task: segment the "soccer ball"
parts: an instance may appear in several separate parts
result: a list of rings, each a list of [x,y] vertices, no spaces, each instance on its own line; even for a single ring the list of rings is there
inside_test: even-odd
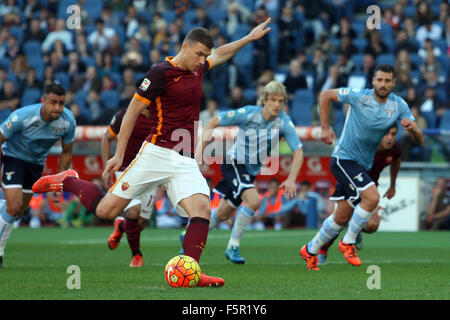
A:
[[[170,260],[166,265],[165,270],[165,278],[167,283],[172,287],[195,287],[198,283],[200,279],[201,274],[201,270],[199,265],[196,260],[188,256],[184,255],[177,255]]]

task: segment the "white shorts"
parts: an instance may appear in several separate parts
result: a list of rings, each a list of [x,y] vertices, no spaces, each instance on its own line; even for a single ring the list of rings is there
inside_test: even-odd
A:
[[[178,205],[180,201],[190,196],[199,193],[210,197],[210,190],[206,181],[201,173],[197,163],[194,159],[182,156],[177,152],[167,148],[160,147],[146,141],[142,146],[136,157],[132,162],[124,171],[108,191],[122,198],[131,199],[137,199],[146,193],[153,192],[160,185],[165,185],[168,197],[178,214],[183,217],[188,217],[188,215],[182,207]]]
[[[145,194],[138,198],[133,199],[125,208],[124,211],[126,211],[131,208],[137,205],[141,205],[140,216],[141,217],[148,220],[152,217],[154,207],[156,190],[152,190],[154,191],[146,193]],[[120,175],[124,172],[118,171],[114,174],[116,174],[116,179],[119,179]]]

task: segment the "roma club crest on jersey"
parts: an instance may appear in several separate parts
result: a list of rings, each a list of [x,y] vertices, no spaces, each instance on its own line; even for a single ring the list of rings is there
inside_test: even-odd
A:
[[[127,182],[123,182],[125,183],[122,183],[121,187],[122,191],[126,191],[129,187],[129,184]]]

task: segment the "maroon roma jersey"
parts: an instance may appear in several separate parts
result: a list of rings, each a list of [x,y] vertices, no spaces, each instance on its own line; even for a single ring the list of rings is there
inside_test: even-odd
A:
[[[401,157],[401,149],[398,143],[395,143],[391,149],[382,151],[378,150],[377,151],[374,157],[373,165],[371,169],[368,173],[377,186],[378,186],[378,180],[383,169],[391,164]]]
[[[213,67],[211,62],[208,58],[205,65],[195,73],[180,68],[172,61],[172,57],[167,57],[165,61],[152,67],[146,74],[144,79],[136,91],[134,98],[150,106],[150,115],[149,132],[146,140],[156,145],[174,150],[180,152],[182,150],[184,155],[192,155],[194,152],[194,143],[197,138],[197,132],[194,126],[194,122],[199,120],[200,105],[202,94],[202,83],[204,72]]]
[[[136,122],[127,144],[124,155],[123,161],[119,171],[124,171],[133,160],[138,152],[148,134],[149,130],[149,126],[151,123],[150,119],[145,116],[140,114]],[[126,107],[116,113],[113,117],[107,129],[112,136],[115,137],[117,136],[120,130],[121,124],[126,111]]]

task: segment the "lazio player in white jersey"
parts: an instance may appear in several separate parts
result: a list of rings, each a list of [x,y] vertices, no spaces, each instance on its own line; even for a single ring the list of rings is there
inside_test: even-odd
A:
[[[226,257],[234,263],[245,263],[245,259],[240,254],[239,247],[242,236],[255,212],[261,204],[261,199],[253,183],[256,175],[260,173],[263,161],[270,154],[272,149],[278,148],[279,141],[283,136],[293,152],[293,162],[291,171],[287,179],[279,187],[284,188],[288,199],[296,196],[296,185],[295,181],[303,164],[303,157],[302,144],[297,135],[293,124],[290,118],[282,109],[287,101],[286,89],[282,83],[275,81],[270,81],[263,89],[257,106],[246,106],[234,111],[222,112],[216,117],[211,120],[205,129],[200,146],[201,154],[204,155],[204,150],[214,128],[220,126],[239,126],[239,131],[232,147],[226,154],[224,163],[221,165],[222,179],[215,188],[216,192],[220,193],[223,197],[217,209],[212,212],[210,222],[210,229],[215,228],[221,221],[228,220],[244,200],[246,206],[241,206],[237,213],[228,246],[225,252]]]
[[[2,183],[5,199],[0,201],[0,269],[2,266],[3,256],[7,241],[12,231],[14,221],[19,219],[27,209],[33,193],[32,186],[40,177],[44,168],[44,164],[50,149],[58,139],[62,140],[62,151],[59,161],[60,170],[67,170],[71,164],[73,143],[75,136],[75,119],[70,110],[64,107],[65,101],[65,91],[60,85],[50,84],[44,89],[44,93],[40,103],[22,107],[13,112],[0,126],[0,135],[2,170]]]
[[[376,150],[383,137],[394,123],[398,121],[410,135],[413,141],[418,144],[423,144],[423,133],[418,129],[414,118],[404,100],[391,92],[395,84],[395,69],[389,65],[378,65],[375,70],[372,81],[373,89],[360,89],[343,88],[324,91],[320,95],[320,115],[322,131],[322,141],[330,145],[335,135],[329,128],[328,117],[331,101],[340,102],[350,104],[342,134],[335,147],[330,162],[330,168],[337,181],[336,190],[330,198],[338,203],[334,214],[330,215],[324,222],[321,228],[314,238],[300,250],[301,257],[306,260],[308,269],[318,270],[317,265],[318,259],[316,255],[320,247],[336,236],[349,221],[347,232],[339,244],[339,249],[350,264],[360,266],[361,262],[358,256],[355,244],[356,238],[373,213],[377,208],[380,196],[376,187],[367,172],[371,169]],[[351,202],[361,197],[361,201],[353,210]]]

